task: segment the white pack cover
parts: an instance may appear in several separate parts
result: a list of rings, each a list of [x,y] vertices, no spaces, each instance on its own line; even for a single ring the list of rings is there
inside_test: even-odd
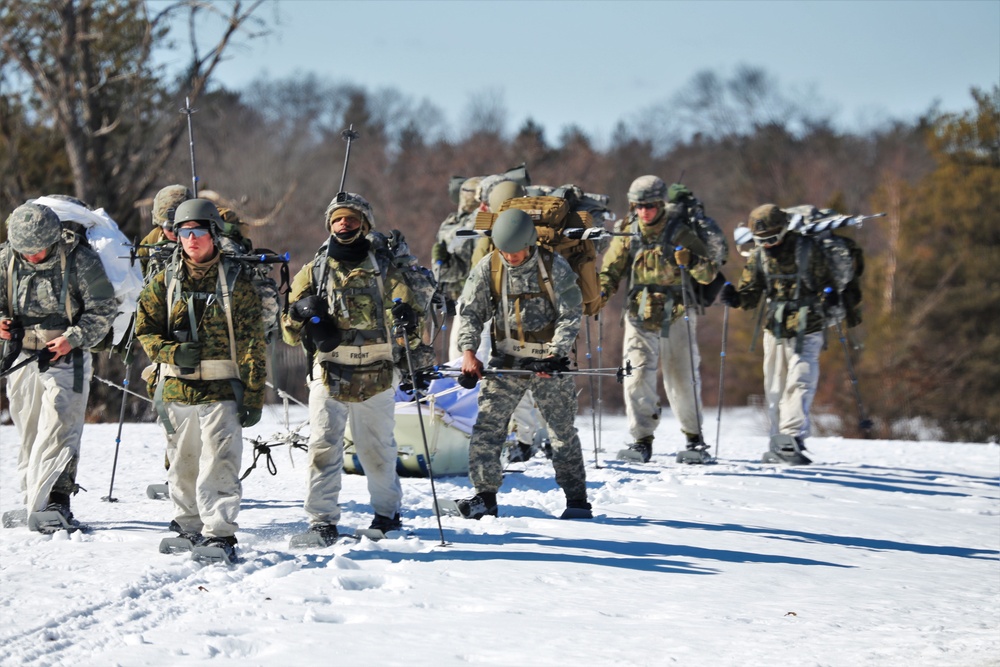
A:
[[[86,237],[91,247],[99,256],[108,278],[114,288],[119,307],[117,316],[113,324],[113,343],[118,344],[126,334],[132,317],[136,310],[138,297],[144,286],[140,264],[132,264],[128,256],[128,248],[131,244],[119,228],[117,224],[102,208],[93,211],[72,202],[49,197],[40,197],[34,202],[51,208],[63,222],[75,222],[86,227]]]

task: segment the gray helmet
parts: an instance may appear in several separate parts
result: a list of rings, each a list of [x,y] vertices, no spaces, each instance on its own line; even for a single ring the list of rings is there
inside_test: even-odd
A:
[[[498,215],[492,227],[491,235],[494,245],[503,253],[517,253],[536,244],[538,237],[533,220],[530,215],[520,209],[508,209]]]
[[[667,198],[667,187],[663,180],[658,177],[651,175],[646,175],[635,179],[629,188],[627,195],[628,200],[631,204],[664,202]]]
[[[57,243],[62,237],[62,225],[56,213],[51,209],[45,206],[33,203],[26,203],[16,208],[7,219],[8,240],[12,248],[23,255],[35,255]]]
[[[178,229],[183,223],[194,221],[208,223],[213,235],[223,228],[223,221],[215,204],[209,200],[200,198],[184,201],[177,206],[174,216],[174,230]]]
[[[750,214],[748,224],[755,242],[759,245],[775,245],[780,242],[788,230],[788,216],[786,212],[773,204],[764,204],[754,209]]]
[[[493,187],[500,183],[511,179],[501,174],[494,174],[482,178],[477,187],[477,198],[479,202],[488,205],[489,203],[489,194]]]
[[[324,214],[324,219],[327,227],[329,230],[332,215],[336,210],[346,208],[354,211],[360,215],[363,223],[367,223],[367,228],[362,224],[363,233],[366,234],[370,231],[375,228],[375,224],[374,217],[370,203],[363,197],[357,193],[343,192],[339,192],[327,207]]]
[[[191,191],[183,185],[176,184],[164,187],[155,195],[152,210],[152,221],[154,226],[161,226],[174,221],[174,214],[181,203],[193,198]]]
[[[525,188],[515,181],[510,180],[506,181],[502,181],[493,186],[488,195],[488,205],[491,212],[499,211],[502,204],[508,200],[525,196]]]

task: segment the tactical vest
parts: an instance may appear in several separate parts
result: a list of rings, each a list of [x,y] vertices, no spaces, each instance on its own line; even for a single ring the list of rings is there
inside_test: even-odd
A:
[[[72,304],[69,293],[69,276],[72,260],[64,244],[60,243],[58,248],[60,267],[63,278],[59,298],[65,309],[64,313],[53,313],[41,318],[25,316],[21,313],[17,298],[20,276],[18,255],[11,247],[11,255],[7,273],[7,301],[9,305],[11,318],[18,319],[25,330],[22,346],[23,349],[34,351],[44,348],[48,342],[62,335],[73,322]]]
[[[658,322],[661,336],[667,337],[674,315],[675,305],[683,302],[680,280],[679,269],[676,265],[672,248],[668,249],[667,234],[671,227],[670,221],[666,221],[660,234],[648,242],[640,232],[639,223],[636,219],[631,222],[630,232],[635,235],[629,239],[629,249],[630,269],[626,308],[630,315],[641,322]]]
[[[343,337],[342,343],[330,352],[317,352],[315,358],[333,380],[349,382],[357,370],[373,370],[372,365],[391,366],[393,359],[392,338],[385,315],[384,300],[385,290],[383,281],[388,267],[379,263],[374,252],[369,250],[367,259],[349,273],[348,282],[353,282],[351,276],[358,278],[367,274],[367,279],[351,287],[337,285],[331,271],[323,272],[323,264],[328,261],[325,251],[319,254],[312,268],[313,283],[319,295],[325,298],[330,316],[335,319]]]
[[[558,306],[551,280],[553,257],[551,252],[540,247],[537,251],[538,282],[543,291],[526,293],[510,294],[505,265],[499,251],[495,250],[490,254],[490,288],[494,302],[501,303],[502,324],[494,317],[492,343],[494,356],[502,359],[502,366],[511,367],[516,360],[527,358],[541,358],[549,356],[547,344],[552,341],[555,331],[555,323],[551,322],[540,330],[525,332],[521,316],[521,303],[530,298],[547,298],[557,311]],[[512,331],[512,324],[509,318],[511,299],[513,304],[516,332]]]
[[[214,381],[228,381],[232,388],[238,411],[242,411],[244,388],[237,359],[236,344],[232,311],[232,292],[242,269],[238,262],[232,262],[220,253],[217,275],[216,292],[197,292],[184,290],[179,269],[179,256],[165,268],[166,305],[167,321],[170,327],[175,303],[184,302],[186,307],[186,325],[190,342],[198,342],[198,324],[205,311],[216,301],[221,301],[226,319],[230,352],[230,359],[201,359],[197,366],[189,369],[163,362],[156,364],[157,383],[153,399],[154,407],[167,434],[176,432],[165,408],[163,396],[166,377],[173,377],[183,380]],[[148,378],[148,373],[144,373],[144,378]]]

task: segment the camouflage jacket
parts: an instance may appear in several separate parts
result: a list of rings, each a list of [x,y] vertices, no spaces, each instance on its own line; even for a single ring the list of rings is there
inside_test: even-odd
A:
[[[373,346],[386,342],[381,332],[388,326],[394,361],[379,361],[363,366],[342,366],[328,362],[324,364],[324,383],[334,399],[346,402],[361,402],[391,387],[393,383],[393,365],[404,369],[407,363],[401,346],[392,331],[392,307],[396,298],[411,305],[419,316],[423,316],[419,302],[396,267],[390,262],[373,262],[371,254],[360,262],[346,262],[322,255],[301,268],[293,280],[289,297],[290,304],[319,293],[316,276],[322,265],[315,264],[325,258],[328,265],[327,286],[334,288],[325,290],[330,321],[344,336],[343,345]],[[313,354],[309,338],[303,331],[304,323],[296,321],[286,312],[281,317],[282,338],[289,346],[302,344],[311,360]],[[411,351],[420,352],[413,357],[415,369],[433,365],[433,354],[416,334],[407,339]],[[379,277],[384,290],[380,304],[372,296],[378,293]]]
[[[615,236],[605,255],[599,276],[604,303],[617,291],[621,278],[628,276],[628,293],[625,306],[630,321],[636,326],[649,331],[662,330],[665,308],[670,308],[670,321],[676,321],[684,312],[681,290],[681,271],[674,258],[674,248],[666,242],[667,216],[660,216],[652,225],[637,224],[639,238],[628,236]],[[719,263],[700,257],[689,270],[692,279],[706,285],[714,279],[720,267]]]
[[[232,321],[235,340],[236,362],[244,389],[243,407],[260,409],[263,405],[266,376],[266,344],[264,338],[260,299],[250,283],[241,273],[232,286]],[[167,296],[166,271],[161,271],[151,278],[139,298],[135,331],[137,338],[153,364],[172,364],[180,342],[175,340],[173,331],[189,329],[187,298],[174,299],[171,312],[167,314]],[[221,262],[208,270],[202,279],[196,280],[180,274],[182,295],[196,293],[212,295],[216,298],[194,300],[198,339],[202,344],[202,360],[231,360],[231,352],[228,323],[219,286],[219,269],[229,265]],[[229,380],[197,380],[168,377],[164,381],[163,402],[176,402],[193,405],[236,399]],[[159,376],[154,372],[148,379],[147,389],[152,397]],[[176,268],[182,274],[186,272],[182,264]]]
[[[168,240],[164,234],[162,228],[157,226],[140,241],[140,248],[135,252],[141,263],[143,275],[147,281],[152,276],[165,269],[177,247],[177,242]]]
[[[457,300],[461,293],[466,280],[473,265],[471,259],[475,245],[474,238],[456,238],[456,231],[473,229],[475,224],[476,210],[469,213],[456,212],[451,214],[441,224],[436,237],[436,242],[446,242],[450,254],[448,259],[437,267],[437,280],[441,283],[447,297],[453,300]]]
[[[90,349],[105,338],[117,314],[118,303],[99,257],[95,251],[81,244],[75,235],[65,235],[42,263],[32,264],[26,261],[7,243],[0,247],[0,318],[19,318],[26,329],[49,330],[64,330],[63,334],[73,348]],[[8,278],[12,278],[13,303],[8,292]],[[65,274],[60,255],[65,252],[66,262]],[[67,299],[72,317],[67,321]]]
[[[796,248],[803,238],[796,234],[788,234],[780,245],[770,248],[756,248],[751,254],[743,270],[737,288],[741,309],[754,309],[764,298],[766,310],[763,326],[779,338],[791,338],[797,335],[800,324],[800,308],[806,308],[807,317],[803,333],[813,333],[823,330],[825,323],[822,302],[823,287],[836,284],[820,244],[812,243],[809,249],[809,283],[816,287],[810,292],[804,284],[796,295],[799,273]]]
[[[507,281],[508,307],[505,313],[500,295],[494,293],[491,271],[494,253],[488,255],[472,269],[462,295],[460,313],[462,317],[458,333],[458,348],[463,351],[478,349],[484,324],[492,318],[494,344],[505,336],[505,321],[509,322],[513,338],[517,338],[519,321],[526,340],[533,337],[528,334],[551,330],[551,334],[544,336],[548,354],[555,356],[569,356],[579,332],[583,314],[581,293],[576,276],[569,264],[561,255],[535,245],[535,250],[524,263],[516,267],[503,266],[503,280]],[[551,269],[547,271],[555,300],[554,304],[540,282],[539,261],[545,266],[551,264]]]

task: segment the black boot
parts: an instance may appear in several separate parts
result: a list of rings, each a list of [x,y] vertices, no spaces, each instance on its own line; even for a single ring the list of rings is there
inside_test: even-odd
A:
[[[498,510],[495,492],[481,492],[469,498],[455,501],[459,511],[464,518],[478,520],[487,515],[494,516],[498,516]]]
[[[653,436],[647,436],[638,439],[633,443],[629,444],[626,449],[623,449],[618,452],[617,458],[645,463],[651,459]]]

